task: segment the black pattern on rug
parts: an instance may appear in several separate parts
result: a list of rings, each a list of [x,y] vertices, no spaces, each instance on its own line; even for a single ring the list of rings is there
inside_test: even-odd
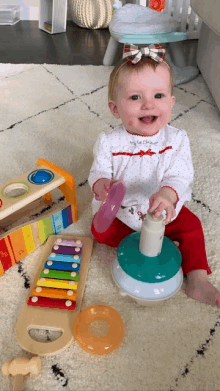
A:
[[[28,275],[27,277],[27,273],[23,270],[23,266],[21,261],[17,263],[18,267],[18,274],[19,272],[24,280],[24,287],[27,289],[31,288],[30,287],[30,279]]]
[[[64,373],[59,367],[56,363],[55,365],[52,365],[52,370],[55,377],[59,382],[62,386],[62,387],[66,387],[68,385],[68,381],[69,381],[67,376]]]
[[[220,314],[218,317],[219,320],[217,320],[214,326],[209,331],[209,335],[205,342],[206,343],[201,344],[199,348],[196,352],[196,356],[190,360],[189,364],[186,364],[184,370],[181,374],[180,376],[175,379],[175,384],[177,388],[172,388],[168,391],[177,391],[178,386],[178,382],[181,375],[182,378],[186,378],[186,377],[190,372],[190,368],[193,364],[195,359],[202,356],[204,357],[205,355],[205,353],[208,349],[210,345],[210,343],[214,336],[217,328],[218,327],[220,326]]]

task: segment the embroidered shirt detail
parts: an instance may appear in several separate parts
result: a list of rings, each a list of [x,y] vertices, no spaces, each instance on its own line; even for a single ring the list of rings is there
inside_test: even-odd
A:
[[[122,155],[129,156],[137,156],[144,157],[142,156],[147,155],[151,156],[156,154],[156,152],[153,152],[152,153],[151,148],[146,151],[141,150],[137,153],[123,152],[116,152],[111,154],[114,156]],[[164,149],[160,151],[159,150],[159,154],[161,154],[165,152],[167,150],[172,149],[172,146],[169,146]]]
[[[165,152],[165,151],[169,149],[173,149],[173,147],[171,146],[169,146],[164,149],[160,151],[159,150],[159,154],[161,154]]]
[[[122,152],[112,153],[113,156],[123,155],[130,156],[134,156],[136,155],[142,157],[145,155],[151,155],[149,156],[156,154],[156,153],[151,151],[151,149],[148,149],[148,151],[145,151],[141,150],[137,153]]]

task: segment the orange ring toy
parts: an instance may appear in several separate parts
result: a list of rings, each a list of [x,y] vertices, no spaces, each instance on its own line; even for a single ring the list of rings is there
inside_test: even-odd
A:
[[[73,329],[73,333],[76,340],[83,349],[90,353],[97,354],[101,355],[106,354],[116,349],[121,342],[123,338],[124,334],[124,325],[123,321],[121,317],[117,311],[111,307],[104,305],[100,304],[96,304],[82,310],[77,317],[74,322]],[[106,334],[102,336],[98,336],[93,332],[91,327],[94,322],[101,322],[99,321],[107,323],[109,330]]]

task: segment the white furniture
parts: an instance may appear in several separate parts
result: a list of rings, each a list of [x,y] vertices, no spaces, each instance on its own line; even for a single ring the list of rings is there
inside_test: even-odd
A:
[[[198,17],[191,9],[190,4],[190,0],[166,0],[165,9],[161,12],[152,11],[147,6],[149,2],[142,0],[136,0],[136,4],[126,4],[122,7],[118,8],[109,26],[109,30],[111,35],[109,42],[103,61],[103,65],[112,65],[119,45],[119,43],[127,43],[141,45],[147,45],[154,43],[168,44],[169,50],[166,50],[166,60],[170,63],[174,78],[174,85],[176,86],[190,81],[197,77],[199,70],[197,67],[187,66],[185,59],[182,41],[186,39],[198,39],[201,26],[201,22]]]
[[[198,14],[202,21],[202,25],[200,34],[199,39],[197,53],[197,63],[202,75],[208,86],[220,111],[220,41],[220,24],[219,20],[220,8],[220,0],[191,0],[191,5],[194,11]]]
[[[39,28],[44,31],[51,34],[61,33],[66,31],[67,11],[67,0],[40,0],[39,3]]]
[[[179,21],[179,31],[186,32],[187,34],[187,39],[198,39],[200,33],[202,21],[199,17],[194,11],[191,6],[191,1],[193,4],[193,1],[187,0],[165,0],[165,9],[161,12],[166,12],[172,16],[173,16],[175,20]],[[148,6],[149,2],[148,0],[136,0],[136,4],[144,6]]]

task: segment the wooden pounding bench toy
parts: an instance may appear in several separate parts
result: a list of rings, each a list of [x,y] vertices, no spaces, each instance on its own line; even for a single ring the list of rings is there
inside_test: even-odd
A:
[[[49,236],[58,233],[77,220],[77,211],[76,188],[74,178],[67,172],[44,159],[38,159],[36,168],[0,186],[0,277],[9,267],[18,262],[46,241]],[[65,200],[58,205],[52,201],[51,191],[58,188],[63,193]],[[28,218],[28,214],[40,208],[49,209],[37,218],[32,217]]]
[[[39,265],[29,291],[27,300],[23,305],[16,327],[16,335],[18,342],[23,349],[27,351],[40,356],[45,355],[50,355],[63,350],[70,344],[73,338],[73,323],[80,311],[85,286],[89,263],[92,251],[93,239],[89,237],[76,237],[65,235],[52,235],[47,241],[44,252],[39,262]],[[56,340],[49,343],[37,342],[30,337],[29,330],[36,329],[62,330],[62,335]]]

